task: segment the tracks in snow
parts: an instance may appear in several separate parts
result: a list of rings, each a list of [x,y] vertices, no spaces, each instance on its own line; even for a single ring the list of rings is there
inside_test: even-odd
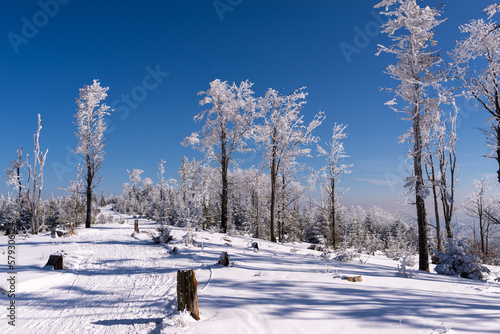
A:
[[[74,272],[62,272],[54,277],[58,280],[58,284],[52,287],[31,292],[20,295],[19,302],[22,306],[19,310],[19,333],[159,333],[163,319],[171,312],[167,307],[172,307],[175,296],[175,271],[164,247],[152,245],[152,242],[131,237],[133,226],[128,224],[95,225],[91,230],[81,230],[76,242],[83,244],[78,252],[69,255],[80,258],[80,267]],[[142,229],[153,229],[154,225],[143,225]]]

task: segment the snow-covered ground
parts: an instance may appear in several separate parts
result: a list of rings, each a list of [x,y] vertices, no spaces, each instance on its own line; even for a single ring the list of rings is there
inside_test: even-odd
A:
[[[167,247],[152,243],[151,234],[156,232],[156,224],[140,219],[141,234],[133,234],[133,217],[119,215],[106,208],[101,213],[115,217],[115,222],[77,230],[78,235],[66,238],[52,238],[48,235],[17,237],[16,327],[8,325],[7,308],[11,299],[5,294],[0,293],[1,316],[0,333],[263,333],[500,333],[500,283],[474,281],[429,273],[417,272],[413,278],[396,277],[397,262],[380,255],[372,256],[365,255],[351,263],[340,263],[319,252],[306,249],[308,244],[282,245],[245,237],[230,237],[216,233],[193,232],[194,244],[188,245],[182,240],[188,231],[176,228],[172,230],[175,240]],[[198,290],[201,321],[196,321],[176,311],[176,273],[178,269],[194,269],[199,283]],[[2,274],[1,286],[7,289],[7,237],[0,237],[0,270]],[[64,253],[64,270],[56,271],[43,268],[51,253]],[[222,250],[229,253],[231,267],[222,267],[216,264]],[[341,277],[361,275],[364,282],[351,283]],[[251,241],[259,241],[260,251],[255,253],[251,247]],[[174,246],[180,251],[176,254],[169,252]],[[500,268],[492,267],[493,272],[500,274]]]

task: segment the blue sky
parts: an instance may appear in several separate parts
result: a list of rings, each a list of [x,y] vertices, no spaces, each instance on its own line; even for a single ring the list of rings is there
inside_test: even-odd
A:
[[[74,118],[78,89],[96,79],[110,88],[106,102],[117,110],[109,116],[110,130],[107,136],[107,154],[101,173],[103,179],[99,187],[107,193],[121,193],[122,183],[127,182],[127,169],[144,169],[144,176],[156,180],[157,164],[162,159],[166,160],[167,177],[174,177],[183,156],[200,157],[194,150],[180,146],[182,139],[202,126],[193,122],[192,117],[202,110],[197,93],[208,88],[209,82],[217,78],[231,82],[249,79],[258,97],[270,87],[287,93],[305,85],[309,94],[304,112],[307,122],[319,111],[325,111],[328,117],[317,133],[324,140],[328,140],[334,123],[347,123],[350,135],[344,144],[354,166],[351,174],[343,178],[342,185],[351,189],[344,197],[345,204],[376,205],[395,210],[402,208],[395,203],[403,191],[402,180],[406,174],[403,161],[408,144],[397,144],[397,137],[410,126],[383,104],[392,96],[379,88],[397,85],[382,71],[396,59],[387,55],[375,56],[377,44],[389,42],[386,36],[378,32],[382,18],[373,10],[374,1],[223,0],[217,1],[111,1],[51,0],[31,1],[9,0],[4,2],[1,14],[0,71],[0,166],[3,171],[16,157],[16,150],[22,145],[25,152],[32,152],[37,113],[42,115],[41,147],[49,149],[45,174],[44,195],[60,194],[59,187],[66,187],[75,176],[77,159],[71,151],[76,145]],[[474,128],[481,126],[486,115],[460,99],[458,158],[460,169],[459,197],[471,190],[472,179],[496,173],[495,162],[481,157],[487,152],[482,135]],[[445,0],[444,15],[448,20],[438,28],[436,37],[442,50],[449,50],[460,37],[457,25],[482,16],[482,11],[491,1]],[[358,48],[348,56],[341,49],[347,45]],[[308,162],[320,167],[322,158],[311,158]],[[260,164],[260,158],[248,155],[250,163]],[[0,194],[11,190],[1,181]],[[432,7],[442,1],[422,1]],[[359,37],[359,31],[365,31],[365,38]]]

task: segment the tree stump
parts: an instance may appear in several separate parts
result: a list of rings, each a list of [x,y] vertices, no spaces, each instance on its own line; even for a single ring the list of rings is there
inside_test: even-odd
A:
[[[197,287],[198,283],[195,277],[194,270],[177,270],[177,288],[178,310],[182,311],[185,309],[189,311],[192,317],[196,320],[200,320],[199,313],[198,304]]]
[[[362,281],[362,276],[347,277],[347,276],[342,279],[344,279],[350,282],[362,282],[363,280]]]
[[[252,247],[257,250],[259,250],[259,246],[258,242],[252,242]]]
[[[222,252],[219,259],[218,264],[219,264],[223,266],[229,266],[229,260],[228,253],[226,252]]]
[[[135,233],[140,233],[139,228],[139,221],[136,219],[134,222],[134,229]]]
[[[55,254],[57,255],[52,254],[54,255],[50,255],[49,259],[46,265],[46,266],[50,265],[54,267],[54,270],[62,270],[63,268],[63,257],[64,256]]]

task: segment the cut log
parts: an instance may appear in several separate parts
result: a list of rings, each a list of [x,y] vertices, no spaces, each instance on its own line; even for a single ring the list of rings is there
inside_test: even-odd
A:
[[[363,280],[362,281],[362,276],[347,277],[347,276],[342,279],[344,279],[351,282],[362,282]]]
[[[196,320],[200,320],[199,313],[198,304],[197,287],[198,283],[195,277],[194,270],[177,270],[177,290],[178,310],[181,311],[185,310],[189,311],[192,317]]]
[[[219,259],[218,264],[222,265],[223,266],[229,266],[229,257],[227,252],[222,252]]]
[[[134,222],[134,229],[135,233],[140,233],[139,228],[139,221],[136,219]]]
[[[63,257],[62,255],[52,254],[52,256],[51,254],[47,263],[46,266],[50,265],[54,267],[54,270],[62,270],[63,268]]]

